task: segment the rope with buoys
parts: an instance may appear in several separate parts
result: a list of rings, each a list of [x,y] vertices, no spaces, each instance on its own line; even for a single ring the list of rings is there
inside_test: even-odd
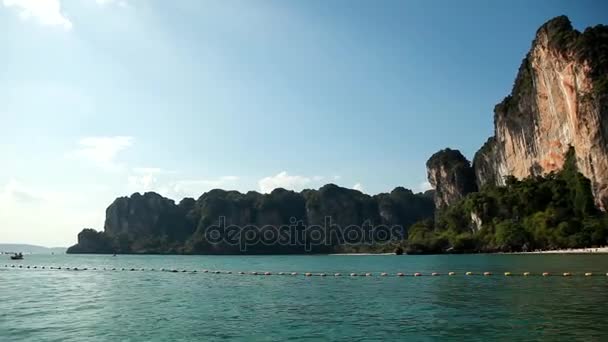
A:
[[[294,272],[278,272],[274,273],[270,271],[251,271],[247,272],[243,271],[217,270],[209,270],[205,269],[199,270],[178,269],[172,268],[162,268],[158,269],[150,268],[115,268],[97,268],[61,266],[35,265],[24,265],[6,264],[1,268],[8,269],[37,270],[54,271],[58,270],[71,271],[95,271],[148,272],[190,273],[219,274],[231,275],[278,276],[295,276],[302,275],[305,277],[326,277],[328,274],[324,272],[306,272],[302,273]],[[526,271],[521,273],[504,272],[504,277],[512,277],[516,276],[529,277],[537,276],[542,277],[574,277],[578,276],[589,277],[605,276],[602,274],[590,272],[574,273],[570,272],[556,273],[545,272],[539,273],[534,273]],[[386,272],[380,272],[376,273],[368,272],[353,273],[347,273],[352,277],[372,277],[376,276],[385,277],[419,277],[430,276],[434,277],[441,276],[443,273],[435,272],[425,273],[417,272],[408,274],[401,272],[392,273]],[[494,273],[489,271],[481,272],[475,272],[469,271],[461,273],[451,271],[446,273],[450,277],[461,275],[491,277]],[[342,277],[342,272],[331,273],[335,277]],[[604,274],[608,278],[608,273]]]

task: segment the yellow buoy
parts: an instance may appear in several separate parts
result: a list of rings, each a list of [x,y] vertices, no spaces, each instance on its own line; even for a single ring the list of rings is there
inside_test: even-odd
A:
[[[584,276],[590,276],[594,275],[590,272],[588,272],[584,274],[586,275]]]
[[[455,274],[455,272],[449,272],[448,275],[450,276],[454,276]]]
[[[295,276],[299,274],[297,272],[293,272],[292,271],[291,275]]]
[[[312,276],[312,273],[307,272],[306,274],[305,272],[305,276],[308,277]]]
[[[432,276],[439,276],[440,274],[436,272],[431,273]]]
[[[493,274],[490,272],[484,272],[483,275],[485,276],[489,276]]]
[[[528,272],[524,272],[523,274],[524,276],[528,276],[532,273]]]
[[[467,272],[464,274],[468,276],[473,275],[473,272],[469,272],[471,271]]]
[[[504,275],[507,276],[511,276],[511,272],[505,272]]]
[[[543,271],[542,276],[548,276],[551,274],[548,272],[544,272]]]
[[[564,277],[568,277],[572,275],[570,272],[567,272],[563,273],[563,275]]]

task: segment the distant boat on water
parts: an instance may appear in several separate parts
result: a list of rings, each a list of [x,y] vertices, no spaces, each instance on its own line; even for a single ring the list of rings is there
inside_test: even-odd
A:
[[[15,253],[14,255],[10,256],[11,260],[22,260],[23,258],[23,254],[21,253]]]

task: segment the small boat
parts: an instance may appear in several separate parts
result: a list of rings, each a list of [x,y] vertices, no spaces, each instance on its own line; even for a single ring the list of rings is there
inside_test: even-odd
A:
[[[23,254],[21,253],[15,253],[14,255],[10,256],[11,260],[22,260],[23,258]]]

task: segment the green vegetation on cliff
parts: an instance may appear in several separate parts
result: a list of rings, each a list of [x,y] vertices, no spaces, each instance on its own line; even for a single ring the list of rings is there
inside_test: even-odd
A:
[[[487,186],[439,212],[435,222],[429,220],[416,223],[409,229],[408,244],[408,251],[413,253],[467,252],[482,251],[513,251],[584,247],[607,244],[608,234],[608,217],[595,207],[590,181],[577,171],[574,149],[570,148],[566,155],[566,160],[562,171],[543,176],[531,177],[523,180],[507,177],[505,187]]]
[[[566,16],[560,16],[551,20],[541,27],[540,30],[546,30],[549,38],[549,44],[552,48],[565,54],[572,54],[580,61],[588,63],[591,68],[590,74],[593,81],[593,92],[597,95],[602,95],[608,93],[608,26],[604,25],[598,25],[586,28],[582,33],[577,30],[573,29],[571,22]]]
[[[415,193],[399,186],[391,192],[371,196],[356,190],[344,188],[333,184],[327,184],[319,189],[296,192],[283,189],[275,189],[269,195],[251,191],[245,194],[236,191],[212,190],[196,199],[186,198],[176,205],[174,201],[152,192],[117,198],[107,209],[104,231],[98,232],[92,229],[85,229],[78,236],[78,244],[69,248],[68,253],[135,253],[158,254],[276,254],[314,252],[350,252],[391,251],[404,246],[404,240],[374,245],[366,242],[346,244],[334,239],[330,244],[316,245],[311,249],[300,243],[266,243],[262,241],[250,244],[243,250],[243,244],[225,239],[218,241],[208,241],[210,229],[221,226],[223,221],[226,227],[238,226],[244,240],[247,229],[257,227],[260,231],[267,226],[276,229],[299,222],[308,227],[319,226],[324,228],[362,226],[368,223],[372,226],[402,227],[401,240],[412,223],[434,216],[434,206],[432,193]],[[328,217],[331,227],[325,227]]]

